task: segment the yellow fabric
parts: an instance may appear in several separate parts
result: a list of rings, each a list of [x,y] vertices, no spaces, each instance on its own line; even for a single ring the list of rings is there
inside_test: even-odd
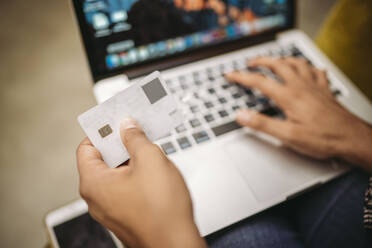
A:
[[[341,0],[336,3],[319,33],[316,41],[318,45],[328,56],[363,92],[372,101],[372,0]]]

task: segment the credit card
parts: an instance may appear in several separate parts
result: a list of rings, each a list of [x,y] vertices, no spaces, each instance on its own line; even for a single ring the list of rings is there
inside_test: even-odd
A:
[[[116,167],[127,161],[130,157],[125,147],[122,143],[120,135],[120,124],[124,119],[129,117],[135,120],[140,124],[149,140],[153,142],[170,134],[172,130],[183,123],[183,119],[182,112],[178,109],[176,100],[170,92],[161,77],[160,73],[157,71],[149,75],[139,82],[134,84],[102,103],[82,114],[78,117],[78,121],[86,134],[93,144],[100,152],[105,162],[112,168]]]

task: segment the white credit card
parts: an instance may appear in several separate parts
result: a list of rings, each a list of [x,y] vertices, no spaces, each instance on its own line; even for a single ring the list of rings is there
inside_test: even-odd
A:
[[[79,116],[78,120],[81,126],[93,144],[100,152],[105,162],[112,168],[116,167],[127,161],[130,157],[125,147],[122,143],[120,135],[120,124],[125,118],[129,117],[135,120],[140,124],[150,141],[154,141],[170,134],[173,129],[182,124],[183,118],[181,111],[178,109],[176,100],[171,94],[161,77],[160,72],[154,72],[139,82],[132,85],[99,105],[96,106]]]

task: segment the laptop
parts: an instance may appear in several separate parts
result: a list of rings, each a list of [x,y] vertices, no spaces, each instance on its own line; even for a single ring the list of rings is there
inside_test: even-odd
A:
[[[238,126],[234,120],[234,113],[237,109],[250,108],[275,118],[284,118],[282,111],[257,90],[244,88],[229,83],[223,78],[224,73],[235,70],[247,70],[246,61],[258,56],[293,56],[305,58],[312,64],[329,72],[330,86],[340,103],[365,120],[372,121],[371,103],[351,82],[314,44],[303,32],[294,28],[296,12],[295,0],[202,0],[198,1],[182,0],[71,0],[87,57],[92,78],[94,95],[99,104],[156,69],[161,71],[168,87],[178,100],[185,117],[185,123],[178,127],[167,137],[157,142],[179,169],[184,177],[193,199],[195,220],[201,234],[205,236],[296,196],[337,177],[348,171],[348,167],[337,160],[321,161],[306,158],[287,149],[275,138]],[[270,71],[261,68],[262,73],[270,75]]]

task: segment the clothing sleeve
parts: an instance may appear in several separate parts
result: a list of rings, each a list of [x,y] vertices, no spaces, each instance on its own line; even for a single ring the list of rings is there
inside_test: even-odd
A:
[[[367,230],[372,231],[372,178],[371,176],[369,183],[368,188],[365,194],[365,198],[364,215],[364,225]]]

